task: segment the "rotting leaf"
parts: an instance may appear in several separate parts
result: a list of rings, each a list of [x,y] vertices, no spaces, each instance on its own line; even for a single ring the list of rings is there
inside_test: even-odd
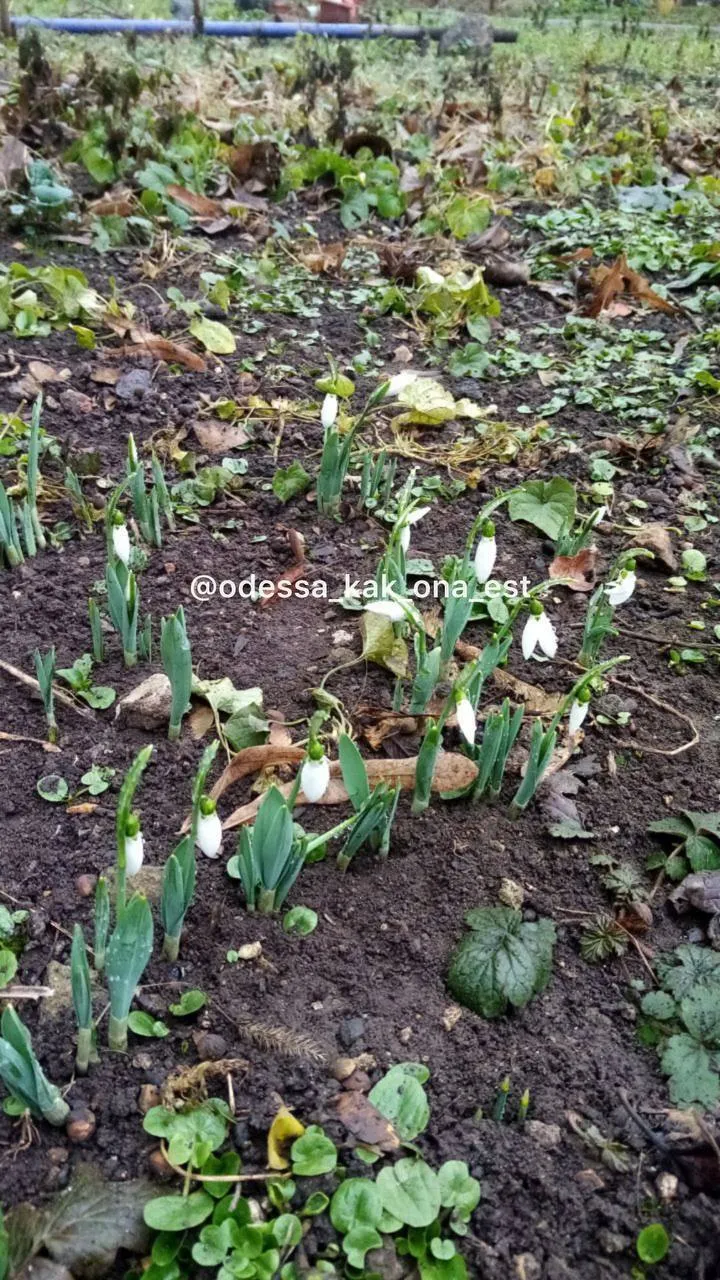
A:
[[[677,559],[674,552],[669,531],[667,527],[659,523],[651,522],[642,525],[634,529],[632,534],[633,542],[638,546],[649,549],[669,570],[674,571],[677,567]]]
[[[278,1110],[269,1129],[267,1141],[267,1162],[270,1169],[281,1171],[290,1168],[290,1159],[286,1153],[292,1141],[301,1136],[305,1133],[305,1126],[283,1105]]]
[[[408,674],[408,653],[405,641],[396,635],[391,621],[381,615],[370,612],[364,612],[360,623],[363,640],[363,648],[362,657],[368,662],[373,662],[389,670],[398,677],[403,678]]]
[[[396,1151],[401,1146],[401,1139],[390,1120],[363,1094],[357,1091],[343,1091],[336,1099],[337,1115],[347,1130],[362,1144],[375,1147],[384,1152]]]
[[[38,1209],[29,1204],[22,1204],[7,1215],[6,1226],[10,1241],[11,1275],[44,1247],[56,1262],[65,1266],[80,1280],[93,1280],[109,1273],[119,1248],[140,1254],[148,1247],[148,1232],[143,1220],[144,1205],[157,1194],[157,1188],[147,1180],[107,1183],[97,1169],[90,1166],[81,1166],[70,1187],[56,1196],[46,1208]]]
[[[230,355],[236,351],[236,341],[232,332],[226,325],[208,318],[197,316],[190,323],[190,333],[211,353],[221,355]]]
[[[630,267],[623,253],[609,266],[602,264],[594,269],[590,274],[593,290],[585,309],[585,314],[595,317],[608,308],[620,293],[628,293],[635,299],[645,303],[651,308],[673,314],[679,310],[674,304],[661,297],[650,286],[646,278]]]

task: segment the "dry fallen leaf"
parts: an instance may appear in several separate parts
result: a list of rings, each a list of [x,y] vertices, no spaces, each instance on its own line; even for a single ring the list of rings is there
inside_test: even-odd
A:
[[[679,309],[672,303],[661,297],[651,288],[646,278],[630,267],[624,254],[620,254],[614,263],[609,266],[602,264],[591,271],[590,276],[593,290],[584,308],[585,314],[594,317],[607,310],[618,294],[628,293],[637,300],[645,303],[651,308],[673,314]]]
[[[653,552],[662,563],[673,572],[677,567],[677,560],[673,550],[669,530],[663,524],[651,522],[635,528],[631,537],[637,546],[644,547]]]
[[[440,751],[432,781],[432,790],[437,793],[458,791],[470,786],[477,776],[477,766],[468,758],[457,753]],[[398,760],[365,760],[369,783],[387,782],[391,785],[399,785],[404,790],[414,790],[417,757]],[[324,806],[345,803],[349,798],[342,779],[339,761],[331,761],[331,784],[318,803]],[[236,810],[223,822],[223,828],[228,830],[254,820],[263,796],[259,796]],[[220,785],[233,768],[233,760],[212,790],[214,799],[226,788]],[[284,757],[283,762],[290,762],[291,748],[277,750],[274,755]],[[281,794],[287,798],[294,784],[289,782],[279,787]],[[267,751],[267,747],[250,747],[238,755]],[[304,755],[302,749],[294,748],[294,758],[301,760]],[[301,790],[296,803],[303,805],[308,803]]]
[[[130,337],[130,343],[120,348],[119,354],[131,356],[149,355],[155,359],[182,364],[189,369],[198,372],[204,372],[206,368],[205,360],[201,356],[184,346],[169,339],[156,335],[145,329],[135,325],[130,321],[106,315],[103,322],[120,337]]]
[[[169,196],[178,203],[189,209],[200,218],[215,218],[220,217],[226,212],[223,203],[191,191],[177,184],[169,184],[166,189]]]
[[[233,449],[238,448],[248,443],[251,438],[246,427],[214,419],[198,420],[193,424],[193,431],[202,448],[211,454],[222,455]]]
[[[375,1147],[384,1152],[392,1152],[400,1147],[400,1139],[393,1126],[377,1109],[362,1092],[354,1091],[345,1091],[337,1096],[335,1105],[338,1117],[349,1132],[362,1144]]]
[[[568,589],[578,592],[591,592],[595,584],[595,570],[598,554],[597,547],[588,547],[571,556],[556,556],[549,567],[547,576],[551,579],[566,579],[565,585]]]

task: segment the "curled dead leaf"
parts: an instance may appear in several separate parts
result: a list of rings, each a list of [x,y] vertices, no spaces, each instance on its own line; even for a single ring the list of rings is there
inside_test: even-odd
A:
[[[564,585],[570,590],[578,592],[591,592],[595,584],[595,569],[598,556],[597,548],[592,546],[584,549],[571,556],[556,556],[549,567],[547,576],[551,579],[565,579]]]
[[[374,1147],[384,1152],[392,1152],[400,1147],[400,1139],[393,1126],[377,1109],[362,1092],[347,1090],[337,1096],[335,1103],[338,1117],[351,1135],[362,1144]]]
[[[673,314],[679,309],[672,303],[661,297],[651,288],[646,278],[630,267],[623,253],[609,266],[602,264],[591,271],[590,278],[593,289],[584,308],[586,314],[594,317],[607,310],[620,293],[628,293],[635,299],[646,304],[651,308]]]
[[[269,1168],[280,1171],[289,1168],[290,1161],[286,1153],[292,1141],[304,1134],[306,1128],[290,1111],[286,1106],[280,1106],[271,1124],[267,1140],[267,1162]]]

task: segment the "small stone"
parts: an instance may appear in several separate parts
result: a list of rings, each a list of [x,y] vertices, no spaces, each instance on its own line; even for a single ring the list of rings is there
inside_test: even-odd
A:
[[[94,403],[91,398],[86,395],[71,388],[69,388],[62,392],[59,398],[64,409],[73,415],[78,413],[83,414],[87,414],[92,412],[94,408]]]
[[[148,1161],[151,1171],[155,1177],[165,1180],[175,1176],[175,1172],[169,1164],[163,1154],[159,1147],[152,1150],[149,1155]]]
[[[164,673],[155,673],[149,676],[122,698],[118,701],[115,716],[119,724],[150,731],[167,726],[171,706],[172,696],[170,681]]]
[[[562,1141],[562,1133],[559,1125],[545,1123],[538,1120],[528,1120],[525,1125],[525,1130],[529,1137],[545,1150],[552,1150],[558,1148]]]
[[[137,1103],[139,1112],[144,1115],[154,1107],[161,1105],[161,1097],[160,1090],[154,1085],[150,1083],[146,1083],[141,1086],[139,1091]]]
[[[219,1061],[227,1056],[227,1041],[220,1035],[204,1031],[193,1034],[193,1038],[199,1057],[204,1061]]]
[[[598,1241],[603,1252],[609,1255],[613,1255],[623,1253],[631,1244],[630,1238],[618,1233],[602,1227],[598,1232]]]
[[[372,1053],[364,1052],[356,1056],[355,1061],[357,1069],[369,1072],[377,1066],[377,1062],[375,1057]]]
[[[413,1028],[408,1026],[398,1031],[398,1038],[402,1044],[408,1044],[413,1034]]]
[[[65,1126],[67,1136],[72,1143],[79,1144],[89,1141],[95,1132],[96,1126],[96,1117],[88,1108],[80,1107],[71,1111]]]
[[[656,1179],[656,1184],[660,1198],[666,1204],[671,1203],[675,1198],[677,1194],[679,1181],[677,1176],[669,1172],[661,1172]]]
[[[369,1090],[371,1082],[368,1074],[359,1070],[355,1070],[352,1074],[342,1082],[344,1089],[353,1092],[359,1092],[363,1093]]]
[[[151,1055],[145,1052],[139,1052],[132,1060],[132,1064],[133,1068],[144,1071],[152,1070],[153,1062]]]
[[[523,905],[525,896],[523,887],[517,882],[508,878],[503,878],[499,887],[498,896],[499,901],[504,905],[517,910],[521,909]]]
[[[60,1166],[66,1163],[69,1158],[69,1151],[64,1147],[50,1147],[47,1152],[47,1157],[50,1163],[55,1166]]]
[[[593,1168],[588,1168],[578,1172],[574,1180],[584,1189],[592,1192],[603,1190],[606,1184]]]
[[[344,1019],[341,1023],[339,1028],[338,1035],[340,1042],[345,1048],[349,1048],[365,1034],[365,1023],[363,1018],[359,1017],[350,1017]]]
[[[459,1005],[450,1005],[444,1010],[442,1021],[444,1029],[448,1032],[452,1031],[459,1020],[462,1016],[463,1010]]]
[[[76,890],[81,897],[89,897],[93,894],[97,881],[97,876],[89,874],[84,874],[77,877],[75,884]]]
[[[341,1082],[351,1076],[357,1070],[357,1064],[355,1059],[351,1057],[341,1057],[335,1060],[332,1070],[332,1074],[335,1079]]]
[[[259,958],[262,953],[262,946],[261,942],[257,941],[243,945],[237,949],[238,960],[249,961]]]
[[[161,895],[164,870],[163,866],[155,866],[144,863],[135,876],[128,877],[128,895],[134,892],[138,892],[144,895],[151,904],[155,905],[159,903]],[[116,869],[115,865],[109,865],[102,873],[108,883],[108,888],[112,899],[114,895]]]
[[[541,1264],[535,1255],[531,1253],[524,1253],[514,1258],[517,1280],[538,1280],[541,1275]]]
[[[332,643],[334,647],[343,646],[349,646],[353,644],[355,638],[353,634],[347,630],[341,628],[332,633]]]

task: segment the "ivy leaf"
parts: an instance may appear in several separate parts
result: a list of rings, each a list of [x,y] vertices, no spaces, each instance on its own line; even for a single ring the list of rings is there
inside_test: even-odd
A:
[[[56,774],[49,774],[39,779],[36,784],[36,789],[38,793],[42,798],[51,803],[62,803],[67,797],[69,793],[69,789],[67,781],[61,776]]]
[[[375,1085],[368,1096],[369,1100],[386,1119],[390,1121],[402,1142],[412,1142],[427,1126],[431,1114],[423,1084],[430,1072],[422,1064],[404,1063],[395,1066]]]
[[[513,521],[525,521],[536,526],[554,542],[560,537],[561,533],[572,526],[575,516],[577,496],[574,486],[567,480],[561,477],[556,477],[549,481],[528,481],[509,499],[508,510],[510,517]]]
[[[661,1062],[663,1072],[670,1077],[669,1084],[671,1101],[682,1108],[698,1105],[710,1111],[720,1100],[720,1076],[711,1067],[711,1060],[708,1051],[690,1035],[683,1033],[670,1038],[664,1051]]]
[[[281,502],[286,503],[295,497],[304,493],[308,488],[311,482],[311,478],[300,462],[295,460],[286,469],[280,468],[275,472],[272,482],[272,491]]]
[[[190,333],[204,346],[206,350],[214,354],[225,355],[233,354],[236,349],[235,337],[227,326],[219,322],[203,317],[195,317],[190,324]]]
[[[460,1003],[487,1018],[497,1017],[506,1011],[508,1004],[521,1009],[536,994],[544,989],[550,979],[555,930],[552,920],[544,919],[531,923],[524,922],[519,911],[505,907],[477,909],[468,913],[466,920],[472,932],[461,939],[452,959],[448,979],[450,991]]]
[[[429,1226],[437,1218],[441,1205],[440,1185],[436,1173],[421,1159],[402,1158],[393,1167],[385,1167],[379,1172],[376,1183],[385,1210],[404,1224],[419,1228]]]

